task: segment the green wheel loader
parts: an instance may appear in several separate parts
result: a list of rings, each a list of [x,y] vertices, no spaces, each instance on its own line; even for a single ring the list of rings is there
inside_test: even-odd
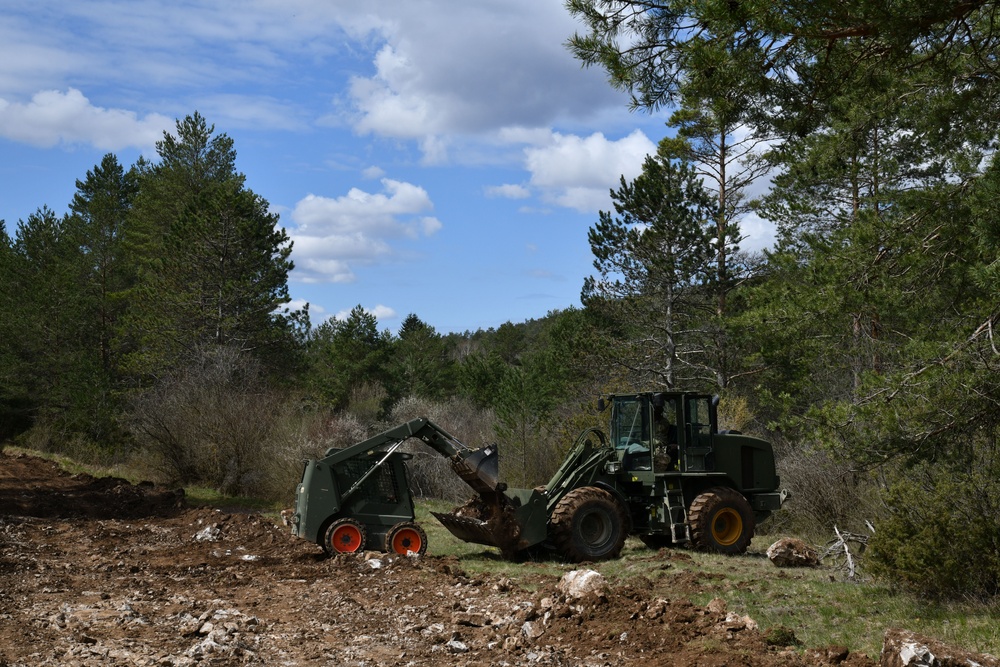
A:
[[[717,425],[717,397],[687,392],[651,392],[611,395],[598,401],[601,411],[610,409],[609,431],[584,430],[551,480],[536,489],[510,489],[498,481],[498,453],[495,445],[473,450],[428,420],[419,418],[344,450],[329,450],[324,460],[308,461],[296,494],[293,533],[320,544],[330,553],[371,548],[405,553],[424,553],[427,537],[413,519],[413,506],[405,469],[406,455],[397,449],[409,437],[417,437],[449,459],[455,471],[476,492],[472,501],[450,513],[433,514],[458,539],[499,548],[508,558],[536,548],[550,549],[569,561],[594,561],[618,557],[627,535],[634,534],[650,547],[690,544],[699,548],[727,554],[745,553],[758,523],[783,505],[788,493],[781,490],[770,443],[735,432],[719,432]]]

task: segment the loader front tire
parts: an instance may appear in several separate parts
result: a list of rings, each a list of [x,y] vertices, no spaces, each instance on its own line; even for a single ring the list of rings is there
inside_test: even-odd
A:
[[[559,501],[550,519],[550,537],[557,550],[563,557],[572,562],[597,561],[615,558],[620,554],[626,538],[628,517],[622,505],[608,491],[595,487],[580,487],[569,492]]]
[[[325,531],[322,546],[325,552],[331,556],[342,553],[357,553],[364,550],[367,539],[367,532],[363,524],[353,519],[347,518],[342,518],[332,522]]]
[[[691,531],[692,543],[698,548],[723,554],[734,555],[745,553],[754,534],[755,522],[752,510],[745,497],[733,489],[726,487],[714,487],[700,494],[693,501],[688,512],[688,520]]]

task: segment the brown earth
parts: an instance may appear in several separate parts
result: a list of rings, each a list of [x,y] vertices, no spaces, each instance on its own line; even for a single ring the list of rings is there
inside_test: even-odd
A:
[[[259,515],[187,508],[182,495],[150,484],[133,485],[123,480],[67,474],[53,463],[35,457],[0,455],[0,667],[30,665],[589,665],[778,666],[840,664],[858,667],[875,664],[867,657],[834,647],[803,652],[768,645],[747,619],[727,614],[721,600],[702,608],[682,599],[664,600],[637,586],[611,587],[605,596],[570,600],[558,591],[555,577],[513,580],[499,576],[466,574],[454,557],[391,558],[382,553],[326,559],[317,546],[292,537],[287,529]]]

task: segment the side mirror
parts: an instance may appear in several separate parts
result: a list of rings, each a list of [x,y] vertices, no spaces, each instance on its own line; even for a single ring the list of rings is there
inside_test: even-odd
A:
[[[597,407],[599,412],[603,412],[606,408],[606,403],[604,398],[603,397],[598,399]]]

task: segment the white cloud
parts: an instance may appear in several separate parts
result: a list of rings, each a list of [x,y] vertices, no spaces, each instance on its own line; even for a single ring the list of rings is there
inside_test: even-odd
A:
[[[0,135],[8,139],[46,148],[58,145],[90,144],[101,150],[120,150],[127,147],[151,148],[175,122],[161,114],[149,114],[140,120],[135,112],[119,109],[107,109],[95,106],[77,89],[71,88],[64,93],[56,90],[37,92],[27,104],[0,99]]]
[[[380,304],[370,308],[365,307],[364,311],[369,314],[374,315],[378,321],[389,319],[393,319],[397,317],[397,313],[393,308]],[[352,309],[340,310],[336,315],[332,316],[337,320],[342,321],[348,319],[351,313]]]
[[[773,224],[761,218],[756,213],[751,213],[740,220],[740,229],[744,239],[740,244],[741,251],[758,252],[774,245],[776,231]]]
[[[485,189],[486,197],[492,197],[514,199],[524,199],[530,197],[531,193],[530,190],[522,185],[514,184],[505,184],[497,186],[490,186]]]
[[[308,304],[311,318],[325,313],[325,309],[321,306],[300,298],[298,299],[293,299],[282,307],[293,311],[300,310]]]
[[[349,104],[356,113],[354,125],[357,132],[418,141],[425,154],[425,162],[436,164],[447,158],[440,137],[482,137],[508,127],[535,128],[561,123],[589,122],[613,108],[620,120],[628,116],[624,96],[610,87],[599,67],[584,71],[563,44],[579,26],[559,1],[513,0],[454,4],[431,0],[427,2],[380,2],[374,10],[386,19],[370,24],[381,44],[370,59],[375,73],[353,76],[348,93]]]
[[[356,279],[351,264],[368,264],[388,258],[394,254],[392,243],[403,239],[413,240],[433,235],[443,227],[435,217],[422,214],[434,208],[429,196],[423,188],[409,183],[382,178],[383,193],[370,193],[353,187],[345,196],[330,198],[310,194],[298,202],[290,215],[296,227],[289,233],[294,242],[293,257],[296,264],[294,279],[303,282],[323,282],[346,283]]]
[[[200,98],[194,105],[205,117],[218,120],[229,128],[249,128],[254,129],[262,127],[279,130],[290,131],[305,130],[308,126],[308,121],[294,105],[288,102],[264,96],[229,94],[219,94]]]
[[[642,132],[637,130],[617,141],[607,139],[601,132],[585,137],[552,133],[548,145],[525,148],[525,166],[531,174],[531,185],[543,191],[545,201],[584,212],[591,212],[610,207],[609,190],[618,186],[622,176],[630,181],[640,174],[645,156],[656,152],[656,145]]]

